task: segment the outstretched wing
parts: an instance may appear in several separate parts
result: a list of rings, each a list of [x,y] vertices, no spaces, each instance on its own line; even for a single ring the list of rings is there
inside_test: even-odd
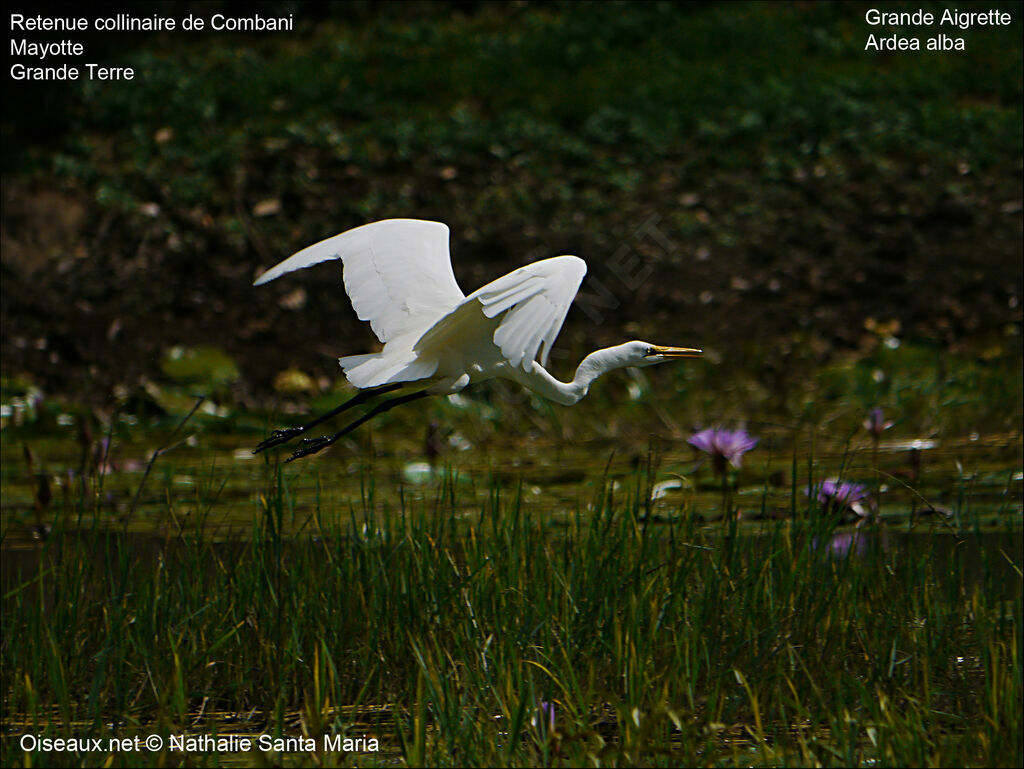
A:
[[[501,316],[493,333],[493,341],[512,365],[526,369],[539,353],[541,365],[546,365],[549,353],[586,272],[586,263],[576,256],[560,256],[539,261],[520,268],[488,284],[474,292],[449,314],[437,323],[415,343],[414,350],[423,350],[444,342],[447,337],[458,337],[461,326],[480,318],[480,313],[491,319]]]
[[[448,246],[449,229],[444,223],[410,219],[390,219],[367,224],[319,242],[291,256],[261,275],[253,285],[262,285],[288,272],[333,259],[342,259],[345,289],[360,319],[369,321],[376,336],[384,343],[397,336],[427,329],[465,299],[452,270]]]

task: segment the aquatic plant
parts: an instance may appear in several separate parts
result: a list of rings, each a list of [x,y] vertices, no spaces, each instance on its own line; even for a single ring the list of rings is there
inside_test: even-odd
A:
[[[863,423],[863,427],[871,434],[876,445],[882,433],[892,427],[894,422],[885,420],[883,410],[877,407],[871,410],[867,419]]]
[[[825,479],[814,491],[815,498],[828,508],[843,512],[849,509],[862,518],[867,518],[872,514],[873,504],[869,493],[864,485],[833,479]],[[806,493],[811,494],[810,490]]]
[[[549,734],[555,732],[556,722],[556,711],[554,703],[542,700],[539,704],[536,713],[531,720],[531,724],[534,728],[543,729]]]
[[[696,448],[711,455],[713,459],[716,475],[724,474],[726,461],[738,470],[742,466],[742,455],[756,447],[759,439],[751,437],[744,429],[730,430],[722,428],[707,428],[696,433],[686,441]]]
[[[742,456],[757,445],[759,439],[751,437],[744,429],[732,430],[717,427],[701,430],[687,440],[694,447],[711,455],[715,474],[722,480],[722,502],[723,518],[728,518],[731,509],[730,492],[726,467],[727,462],[738,470],[742,464]]]

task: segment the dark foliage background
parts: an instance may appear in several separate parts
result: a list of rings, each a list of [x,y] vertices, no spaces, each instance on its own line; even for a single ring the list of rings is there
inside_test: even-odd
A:
[[[566,252],[586,257],[591,271],[560,340],[561,368],[588,349],[634,337],[705,347],[732,366],[744,366],[767,381],[848,351],[868,351],[887,334],[992,360],[1019,359],[1021,309],[1021,5],[994,4],[1014,14],[1013,26],[968,29],[966,53],[878,53],[864,50],[866,5],[838,3],[420,3],[171,3],[133,5],[135,15],[295,15],[296,31],[272,33],[160,33],[88,38],[90,58],[137,71],[131,83],[4,83],[1,358],[4,374],[93,401],[163,375],[161,362],[173,346],[216,345],[241,371],[236,396],[265,394],[277,374],[292,365],[317,376],[338,376],[334,356],[372,349],[376,340],[349,308],[334,265],[299,273],[257,291],[250,282],[260,270],[314,241],[369,221],[406,215],[449,223],[456,274],[466,292],[524,262]],[[923,4],[938,15],[948,4]]]

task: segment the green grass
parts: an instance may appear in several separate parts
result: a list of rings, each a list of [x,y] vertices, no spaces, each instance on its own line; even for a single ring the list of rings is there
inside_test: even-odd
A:
[[[678,765],[906,764],[1017,765],[1021,758],[1021,590],[1019,553],[981,548],[981,530],[934,531],[896,548],[875,532],[860,531],[865,544],[859,556],[836,557],[827,546],[838,522],[800,499],[787,520],[740,530],[734,521],[707,528],[696,514],[680,514],[665,526],[647,521],[650,469],[643,466],[617,485],[599,481],[554,528],[547,503],[526,500],[523,487],[480,478],[476,509],[466,512],[455,480],[440,481],[427,495],[382,512],[372,476],[364,477],[362,499],[339,507],[320,496],[299,508],[282,471],[268,464],[259,512],[247,536],[216,537],[201,525],[179,537],[125,539],[102,529],[56,532],[37,548],[40,567],[4,581],[2,677],[6,731],[58,737],[244,733],[282,735],[377,737],[383,753],[348,756],[358,764],[401,759],[410,765]],[[3,764],[109,765],[182,763],[182,754],[25,754],[5,736]],[[555,730],[534,723],[541,701],[555,705]],[[286,763],[334,762],[343,757],[288,754]],[[222,761],[212,755],[187,757],[189,764]],[[282,535],[299,518],[300,536]],[[951,536],[960,546],[942,549]]]

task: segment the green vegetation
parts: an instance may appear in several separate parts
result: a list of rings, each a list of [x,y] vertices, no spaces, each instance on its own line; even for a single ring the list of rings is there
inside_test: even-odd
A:
[[[269,464],[258,514],[246,536],[210,537],[218,531],[211,515],[178,537],[131,541],[97,529],[53,535],[39,549],[41,569],[27,571],[4,595],[3,689],[8,728],[52,737],[151,734],[293,734],[377,737],[382,753],[347,756],[357,764],[389,763],[398,755],[411,765],[664,764],[729,765],[906,764],[1017,765],[1021,757],[1021,630],[1020,531],[999,548],[983,546],[981,532],[961,528],[957,549],[941,547],[948,534],[929,533],[897,546],[875,530],[837,531],[836,521],[801,500],[786,521],[739,533],[735,519],[706,531],[692,512],[662,526],[649,519],[650,475],[643,466],[620,485],[605,481],[566,514],[564,528],[552,529],[549,501],[529,502],[522,484],[508,489],[492,480],[478,509],[463,514],[456,483],[443,480],[426,499],[381,513],[372,477],[364,477],[363,500],[331,514],[324,500],[299,508],[282,473]],[[185,761],[183,754],[27,754],[29,763],[153,765]],[[337,762],[344,756],[288,754],[286,763]],[[543,702],[554,705],[554,729],[536,715]],[[5,739],[3,762],[12,764],[21,751]],[[283,538],[288,522],[301,524],[302,537]],[[215,510],[217,489],[206,489],[199,497]],[[190,763],[216,762],[212,755],[188,757]]]
[[[261,267],[329,234],[376,219],[405,216],[443,220],[452,227],[456,275],[468,290],[532,259],[567,252],[587,258],[590,272],[561,340],[572,351],[621,342],[630,335],[718,350],[732,368],[780,363],[801,379],[825,356],[859,349],[868,325],[898,323],[898,337],[1020,362],[1022,92],[1018,26],[970,29],[967,55],[879,55],[862,50],[868,28],[857,5],[566,3],[422,8],[340,6],[328,14],[299,9],[295,34],[143,36],[110,53],[110,65],[134,66],[139,77],[127,88],[96,84],[26,93],[41,103],[4,115],[4,170],[8,184],[3,321],[5,367],[30,373],[42,388],[102,400],[113,387],[161,377],[160,363],[172,348],[220,344],[258,392],[293,364],[317,378],[338,373],[317,345],[347,339],[355,352],[373,344],[341,297],[329,266],[256,291],[249,284]]]
[[[100,436],[81,436],[84,419],[21,390],[21,425],[8,425],[3,446],[4,530],[2,689],[8,730],[42,736],[307,735],[322,752],[324,735],[377,738],[380,753],[321,754],[292,750],[279,757],[284,763],[574,765],[775,765],[946,764],[1015,766],[1020,760],[1021,483],[1019,434],[1001,434],[1020,386],[1002,368],[882,345],[861,362],[832,364],[785,398],[742,379],[733,383],[761,443],[728,478],[729,498],[710,465],[682,441],[648,439],[640,425],[665,434],[680,415],[715,405],[715,365],[662,368],[643,379],[612,379],[572,410],[497,391],[417,410],[395,410],[323,456],[284,467],[247,451],[280,418],[202,405],[185,424],[186,390],[150,388],[149,410],[130,408]],[[869,487],[879,519],[850,528],[839,510],[804,492],[828,477],[844,477]],[[28,764],[221,764],[229,754],[27,754]],[[439,466],[416,468],[426,421],[433,417],[446,428]],[[870,404],[882,404],[893,424],[875,449],[860,423]],[[22,753],[7,739],[2,763],[19,762]],[[156,443],[169,450],[147,470],[146,458]]]

